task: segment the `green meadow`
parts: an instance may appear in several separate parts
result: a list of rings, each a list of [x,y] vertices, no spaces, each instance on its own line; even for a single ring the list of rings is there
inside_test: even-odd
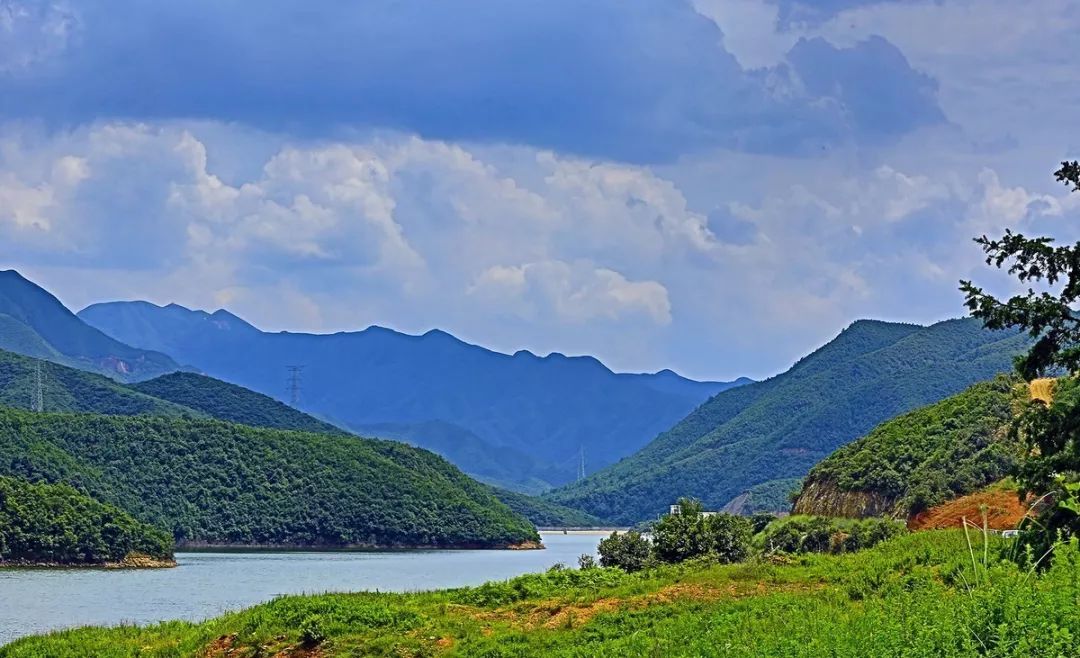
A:
[[[286,597],[202,623],[172,622],[150,627],[86,628],[19,640],[0,651],[2,658],[169,656],[595,656],[852,657],[1060,657],[1080,655],[1080,551],[1075,544],[1059,546],[1051,567],[1040,574],[1008,559],[1011,541],[953,530],[907,534],[857,553],[762,557],[730,566],[696,560],[631,574],[611,568],[561,569],[471,588],[411,594],[360,593]]]

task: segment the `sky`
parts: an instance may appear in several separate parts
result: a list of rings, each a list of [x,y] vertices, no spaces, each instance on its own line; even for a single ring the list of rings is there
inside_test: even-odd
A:
[[[0,0],[0,267],[18,269],[77,310],[92,302],[133,299],[231,311],[266,330],[329,332],[381,325],[416,334],[436,327],[495,350],[595,355],[616,371],[674,370],[696,378],[764,377],[780,372],[860,317],[926,323],[964,314],[957,280],[973,279],[1002,294],[1011,291],[1007,278],[988,269],[971,237],[1012,230],[1080,240],[1080,199],[1051,176],[1062,159],[1080,158],[1074,111],[1080,106],[1080,0],[816,0],[447,0],[285,1],[192,0],[168,3],[133,0]]]

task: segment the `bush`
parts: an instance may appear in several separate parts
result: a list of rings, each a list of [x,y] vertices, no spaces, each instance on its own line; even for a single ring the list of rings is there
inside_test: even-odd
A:
[[[299,628],[301,644],[305,647],[310,648],[314,647],[322,643],[326,638],[321,616],[317,615],[311,615],[302,621]]]
[[[636,532],[631,531],[622,533],[614,532],[607,538],[600,541],[598,548],[598,552],[600,556],[600,565],[604,567],[617,567],[629,572],[639,571],[649,565],[652,549],[649,541]]]
[[[748,555],[753,526],[750,519],[728,514],[704,515],[701,504],[690,499],[680,499],[678,512],[664,517],[658,522],[654,530],[655,549],[657,558],[663,562],[676,563],[697,557],[713,555],[723,562],[734,562],[744,560]]]
[[[869,548],[885,540],[907,531],[902,523],[887,518],[872,518],[857,520],[822,517],[797,516],[780,519],[769,525],[763,533],[763,548],[766,553],[842,553],[853,552]]]
[[[579,569],[584,570],[596,568],[598,566],[596,560],[593,555],[585,553],[587,554],[581,554],[578,559],[578,563]]]

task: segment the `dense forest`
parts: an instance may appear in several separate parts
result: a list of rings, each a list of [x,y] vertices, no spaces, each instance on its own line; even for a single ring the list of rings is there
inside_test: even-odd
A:
[[[139,522],[116,507],[98,502],[63,484],[30,483],[16,478],[0,476],[0,564],[100,565],[121,563],[132,554],[140,554],[159,560],[171,560],[173,539],[168,534],[147,524]]]
[[[1013,471],[1023,450],[1009,435],[1008,427],[1015,400],[1023,389],[1015,379],[1002,376],[990,381],[977,384],[956,395],[882,423],[864,437],[839,449],[811,470],[795,508],[798,513],[840,513],[860,516],[888,513],[906,517],[953,498],[971,493],[999,480]],[[853,509],[845,509],[844,497],[853,491],[861,495],[849,498],[857,503]],[[858,499],[866,501],[860,511]]]
[[[129,386],[136,391],[195,410],[217,419],[259,427],[329,433],[345,433],[331,424],[317,419],[270,397],[239,386],[194,373],[176,372]]]
[[[440,457],[399,443],[344,436],[255,428],[213,420],[143,416],[131,417],[82,414],[34,414],[0,408],[0,475],[67,483],[97,499],[120,507],[140,520],[170,530],[179,544],[278,545],[339,547],[452,546],[496,547],[538,540],[534,527],[497,500],[488,487],[472,480]]]
[[[0,405],[28,409],[31,405],[39,374],[42,390],[42,401],[44,410],[58,412],[88,412],[113,415],[127,415],[150,414],[168,416],[201,416],[201,412],[142,393],[104,376],[65,366],[46,360],[27,357],[0,349]]]
[[[631,523],[654,516],[681,495],[692,495],[711,509],[719,509],[750,489],[768,482],[801,477],[835,449],[863,435],[880,422],[961,391],[968,386],[1011,369],[1012,359],[1028,345],[1031,339],[1015,331],[988,331],[976,320],[950,320],[927,327],[862,320],[779,376],[720,393],[634,456],[574,484],[544,495],[548,500],[584,510],[610,522]]]
[[[538,497],[493,487],[494,495],[512,510],[528,519],[537,526],[543,528],[592,527],[599,527],[604,524],[600,519],[581,511],[556,504]]]

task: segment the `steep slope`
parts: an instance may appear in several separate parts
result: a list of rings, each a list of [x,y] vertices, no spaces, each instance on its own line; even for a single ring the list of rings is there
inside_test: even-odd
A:
[[[149,414],[167,416],[201,416],[200,412],[134,390],[104,376],[65,366],[47,360],[31,358],[0,349],[0,405],[30,410],[40,375],[43,408],[48,412],[88,412],[112,415],[128,415]]]
[[[1004,376],[991,381],[977,384],[958,394],[881,423],[865,436],[837,450],[810,470],[793,510],[796,514],[861,517],[886,514],[907,518],[946,501],[975,492],[1007,475],[1018,460],[1021,449],[1008,435],[1008,424],[1023,387]]]
[[[301,408],[360,432],[381,424],[414,442],[451,454],[444,442],[454,437],[445,432],[425,443],[423,428],[432,421],[459,428],[493,447],[484,454],[465,449],[453,457],[457,465],[470,473],[489,472],[474,456],[490,462],[491,454],[525,454],[536,464],[532,471],[520,473],[520,460],[509,458],[506,472],[488,473],[490,480],[528,490],[570,481],[577,476],[582,449],[590,472],[628,456],[710,396],[732,384],[690,381],[667,371],[653,375],[617,375],[595,359],[554,354],[543,358],[524,351],[509,356],[471,345],[438,330],[416,337],[377,327],[358,332],[321,335],[263,332],[224,310],[210,314],[173,305],[161,307],[144,302],[96,304],[80,312],[80,318],[119,339],[147,349],[162,350],[210,375],[275,397],[282,394],[287,365],[304,365]]]
[[[67,309],[53,296],[43,289],[27,280],[13,270],[0,271],[0,348],[54,361],[107,375],[123,381],[135,381],[178,370],[179,366],[165,354],[131,347],[86,324]]]
[[[0,476],[0,565],[92,566],[148,563],[146,557],[156,566],[166,566],[172,562],[172,540],[165,532],[138,521],[116,507],[98,502],[80,493],[70,486],[40,483],[34,484],[14,478]]]
[[[655,516],[669,502],[685,494],[700,498],[708,507],[720,508],[751,488],[770,481],[804,476],[816,462],[888,418],[951,395],[974,383],[1010,369],[1012,357],[1024,348],[1028,338],[1015,332],[989,332],[973,320],[949,320],[928,327],[860,320],[843,331],[838,337],[775,378],[726,391],[714,397],[632,457],[590,477],[549,494],[550,500],[589,512],[612,522],[627,523]]]
[[[211,420],[171,418],[32,413],[0,408],[0,475],[70,484],[98,500],[118,506],[140,520],[171,530],[179,545],[238,545],[354,547],[497,547],[537,540],[533,526],[498,501],[486,486],[473,481],[438,456],[398,443],[346,436],[263,429]]]
[[[186,372],[176,372],[150,380],[130,385],[129,388],[144,394],[198,411],[212,418],[257,427],[328,433],[346,433],[339,428],[297,410],[277,400],[244,388],[205,376]]]

